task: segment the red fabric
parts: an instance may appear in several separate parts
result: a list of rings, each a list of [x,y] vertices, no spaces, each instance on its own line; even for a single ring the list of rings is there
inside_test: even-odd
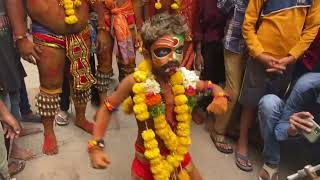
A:
[[[144,180],[153,180],[153,175],[150,169],[150,164],[147,162],[142,161],[135,157],[135,158],[133,161],[131,170],[133,175],[134,175],[143,179]],[[188,165],[189,165],[191,161],[191,157],[189,153],[188,152],[185,156],[185,157],[181,164],[182,168],[184,168]],[[136,152],[143,154],[145,150],[144,151],[144,147],[141,146],[136,144],[135,146]],[[160,150],[162,155],[166,155],[169,154],[169,150],[165,149],[162,149]]]
[[[63,39],[56,38],[49,35],[48,35],[41,33],[33,33],[33,36],[40,40],[45,41],[43,42],[49,43],[56,44],[63,47],[66,47],[66,41]]]
[[[309,48],[305,53],[305,55],[303,59],[303,62],[306,68],[310,71],[312,71],[314,69],[319,69],[319,67],[313,67],[316,66],[320,63],[317,62],[320,60],[320,31],[319,31],[316,37],[313,42]]]

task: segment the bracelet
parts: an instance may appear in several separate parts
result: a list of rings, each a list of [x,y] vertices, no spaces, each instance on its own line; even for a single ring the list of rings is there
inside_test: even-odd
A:
[[[113,105],[109,102],[108,98],[107,97],[104,101],[104,103],[107,109],[111,112],[113,112],[118,111],[117,107]]]
[[[95,149],[101,149],[101,150],[105,148],[105,143],[103,139],[99,139],[101,140],[92,140],[88,141],[88,145],[87,149],[88,147],[88,152],[90,153]]]
[[[206,81],[204,87],[205,91],[204,89],[204,96],[211,96],[212,95],[213,87],[213,83],[210,81]]]
[[[230,98],[229,97],[226,93],[222,92],[218,92],[220,93],[216,93],[214,96],[215,99],[218,98],[222,97],[227,98],[228,101],[230,101]]]
[[[27,37],[26,33],[25,35],[15,36],[14,39],[15,42],[19,40],[21,40],[27,38]]]

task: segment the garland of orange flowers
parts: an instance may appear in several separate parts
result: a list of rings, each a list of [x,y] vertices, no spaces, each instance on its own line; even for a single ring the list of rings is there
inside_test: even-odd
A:
[[[63,0],[63,4],[65,11],[66,16],[64,20],[65,22],[66,23],[71,25],[72,24],[76,24],[78,21],[78,19],[76,15],[75,14],[75,8],[79,7],[81,4],[81,0]]]
[[[133,87],[132,90],[134,94],[133,101],[129,98],[125,100],[123,106],[127,112],[133,104],[133,111],[138,121],[145,122],[152,117],[154,121],[155,130],[149,129],[146,123],[146,129],[142,133],[142,137],[144,141],[145,152],[144,155],[150,162],[152,172],[155,180],[168,180],[176,170],[180,167],[180,171],[178,174],[178,180],[189,180],[190,178],[186,170],[182,168],[181,163],[188,152],[191,143],[190,130],[191,112],[195,104],[195,82],[193,87],[183,72],[189,72],[188,70],[180,68],[175,74],[170,77],[170,82],[174,96],[176,119],[178,122],[176,133],[172,130],[165,117],[165,105],[162,100],[159,83],[155,79],[151,72],[151,66],[148,61],[144,60],[138,67],[133,76],[136,82]],[[168,156],[161,156],[156,137],[157,134],[170,152]]]

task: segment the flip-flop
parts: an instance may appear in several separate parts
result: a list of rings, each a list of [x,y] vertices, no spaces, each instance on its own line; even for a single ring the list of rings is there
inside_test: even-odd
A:
[[[253,170],[253,168],[248,156],[242,155],[237,152],[235,154],[235,162],[239,169],[243,170],[244,171],[249,172]],[[245,162],[246,165],[244,165],[239,161],[241,161]]]
[[[210,135],[210,137],[218,151],[219,151],[226,154],[231,154],[233,153],[233,149],[231,145],[227,142],[225,136],[216,134],[215,132],[211,132]],[[228,145],[231,147],[229,148],[222,148],[221,145]]]
[[[26,163],[25,161],[21,160],[11,160],[9,163],[8,168],[10,165],[11,164],[15,164],[17,168],[18,169],[13,170],[15,171],[9,172],[11,177],[12,176],[13,176],[19,173],[24,170]]]

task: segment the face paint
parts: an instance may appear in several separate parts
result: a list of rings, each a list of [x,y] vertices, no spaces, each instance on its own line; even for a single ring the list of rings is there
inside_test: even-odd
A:
[[[165,35],[153,43],[151,47],[152,61],[155,66],[164,70],[165,72],[173,70],[174,68],[178,68],[183,58],[184,37],[181,35]]]

